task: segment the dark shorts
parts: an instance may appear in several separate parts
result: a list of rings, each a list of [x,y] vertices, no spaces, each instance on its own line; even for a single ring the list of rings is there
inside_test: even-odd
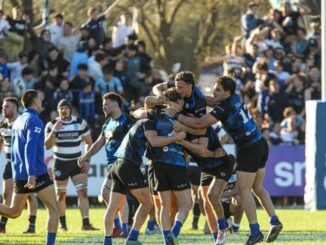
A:
[[[225,219],[229,219],[230,218],[232,214],[231,215],[230,208],[231,202],[222,202],[222,203],[224,214]]]
[[[113,192],[117,192],[123,194],[127,194],[129,190],[144,188],[148,187],[147,181],[141,171],[139,166],[129,161],[127,161],[123,159],[117,159],[116,163],[113,165],[111,174],[112,178],[112,185],[111,189]]]
[[[181,191],[186,189],[190,189],[190,182],[188,176],[186,167],[183,167],[170,164],[160,163],[154,162],[153,165],[153,189],[158,192],[169,191]]]
[[[107,179],[112,180],[112,171],[114,164],[109,164],[107,167],[107,171],[108,171],[107,175]]]
[[[53,184],[53,182],[47,172],[46,174],[36,177],[36,188],[34,189],[30,189],[23,187],[26,185],[27,181],[28,180],[18,181],[14,181],[14,192],[19,194],[23,194],[36,192],[36,193]]]
[[[268,159],[269,151],[268,145],[265,139],[263,138],[256,143],[248,146],[241,147],[238,149],[237,156],[237,171],[250,172],[254,173],[258,171],[259,169],[264,168]]]
[[[224,180],[225,182],[229,182],[228,181],[232,175],[235,166],[235,162],[229,160],[228,156],[226,156],[225,159],[225,163],[222,165],[214,168],[206,169],[202,169],[201,172],[200,186],[205,186],[210,185],[211,181],[212,183],[213,178],[218,179]]]
[[[55,158],[54,166],[54,170],[53,168],[54,174],[54,179],[57,180],[66,180],[70,177],[72,177],[81,173],[81,168],[78,166],[77,161],[79,160],[64,161],[56,159]]]
[[[199,186],[200,184],[201,173],[201,169],[197,166],[188,166],[187,169],[188,175],[191,185]]]
[[[5,168],[3,174],[3,179],[6,180],[11,179],[12,177],[12,170],[11,163],[7,162],[5,166]]]

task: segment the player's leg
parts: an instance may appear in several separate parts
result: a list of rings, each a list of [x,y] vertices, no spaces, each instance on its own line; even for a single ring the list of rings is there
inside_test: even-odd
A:
[[[9,206],[11,205],[12,195],[12,194],[14,190],[14,182],[12,178],[12,176],[9,178],[5,178],[5,174],[4,172],[3,185],[3,189],[2,193],[3,199],[3,204]],[[6,225],[7,223],[8,217],[4,216],[2,216],[0,222],[0,233],[6,233]]]
[[[175,222],[176,216],[176,215],[178,212],[178,205],[176,197],[174,192],[171,192],[171,199],[170,216],[170,222],[172,227]]]
[[[48,212],[47,223],[47,245],[54,245],[55,243],[56,235],[58,226],[59,216],[59,208],[58,203],[56,199],[56,195],[55,190],[53,185],[50,185],[37,192],[37,195],[45,206]]]
[[[89,204],[87,188],[88,182],[88,177],[86,173],[80,173],[71,177],[73,183],[76,189],[78,196],[78,205],[81,213],[83,226],[82,224],[82,230],[98,230],[90,224],[89,217]]]
[[[35,193],[31,193],[28,198],[27,202],[29,218],[29,224],[28,228],[24,233],[24,234],[31,233],[35,233],[36,213],[37,215],[38,202],[37,197]]]
[[[217,218],[215,213],[212,207],[208,198],[208,195],[209,183],[206,183],[206,184],[202,182],[200,189],[201,189],[200,193],[201,193],[203,201],[204,209],[206,216],[207,222],[214,241],[215,242],[217,238],[217,224],[216,222]]]
[[[128,204],[127,199],[126,199],[122,206],[119,209],[118,213],[120,218],[121,224],[121,228],[124,235],[123,237],[128,236],[129,228],[128,222],[129,218],[129,208]]]
[[[21,214],[25,206],[29,193],[14,193],[12,197],[12,201],[10,206],[4,205],[5,204],[0,204],[0,215],[8,217],[13,219],[18,218]]]
[[[239,195],[235,195],[237,196],[232,197],[231,202],[229,207],[229,211],[232,216],[233,214],[233,220],[231,230],[232,228],[232,233],[238,233],[240,227],[240,223],[244,212],[241,203],[241,199]]]
[[[62,180],[56,180],[56,179],[54,180],[55,186],[56,196],[59,208],[59,213],[60,219],[59,217],[60,223],[60,228],[62,231],[66,231],[68,230],[66,222],[66,218],[65,214],[66,208],[66,201],[67,189],[68,179]]]
[[[265,174],[265,168],[262,168],[258,170],[254,183],[253,188],[253,190],[260,203],[264,208],[268,214],[270,218],[270,220],[271,228],[267,237],[267,241],[270,242],[276,240],[279,234],[283,227],[283,226],[275,212],[274,206],[271,199],[269,194],[263,185]]]
[[[159,218],[161,229],[163,233],[163,236],[165,240],[165,242],[167,237],[170,233],[171,231],[170,208],[171,210],[171,191],[158,191],[158,194],[160,202],[160,211]]]
[[[190,161],[189,165],[188,170],[187,168],[189,178],[191,185],[193,206],[192,209],[193,213],[192,228],[194,230],[198,230],[198,223],[200,215],[201,212],[200,207],[198,192],[200,181],[201,172],[199,167],[197,166],[191,166],[192,163]]]

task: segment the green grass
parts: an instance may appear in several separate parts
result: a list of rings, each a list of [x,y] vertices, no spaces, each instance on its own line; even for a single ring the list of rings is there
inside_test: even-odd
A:
[[[286,244],[293,245],[297,244],[308,245],[317,245],[326,244],[326,211],[310,212],[296,209],[290,210],[281,209],[277,211],[284,225],[284,229],[279,238],[274,244]],[[90,214],[91,223],[102,230],[98,231],[86,232],[80,230],[81,226],[81,221],[80,214],[78,209],[69,209],[67,212],[67,223],[69,231],[65,233],[59,232],[57,236],[57,244],[61,245],[76,244],[87,244],[89,245],[102,243],[102,234],[103,230],[102,217],[104,213],[104,208],[98,208],[96,209],[91,209]],[[22,232],[26,229],[28,224],[26,211],[24,211],[21,217],[15,220],[9,220],[7,227],[7,234],[0,234],[0,245],[32,245],[45,244],[46,228],[46,213],[44,209],[39,209],[36,226],[37,233],[32,235],[22,235]],[[191,214],[183,228],[179,240],[179,244],[195,245],[206,245],[213,244],[210,235],[203,235],[202,231],[193,231],[189,229],[191,220]],[[248,226],[245,216],[242,221],[240,235],[236,236],[230,236],[227,244],[243,244],[247,238]],[[161,235],[157,234],[152,236],[146,236],[142,233],[139,239],[145,244],[163,244]],[[263,233],[266,235],[269,227],[267,215],[260,209],[258,215]],[[124,244],[124,239],[115,239],[113,244]],[[199,224],[203,227],[204,218],[202,216]]]

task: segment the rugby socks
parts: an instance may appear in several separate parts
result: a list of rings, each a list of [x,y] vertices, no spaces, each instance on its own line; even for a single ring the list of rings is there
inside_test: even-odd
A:
[[[2,215],[0,222],[0,229],[5,229],[8,218],[3,216]]]
[[[110,236],[105,236],[104,238],[103,245],[112,245],[112,237]]]
[[[240,227],[240,224],[232,223],[232,228],[233,232],[238,232]]]
[[[89,226],[90,224],[90,222],[88,216],[84,216],[86,217],[83,217],[82,222],[84,227],[85,226]]]
[[[227,229],[227,226],[226,221],[224,217],[220,218],[219,218],[217,222],[218,224],[219,230],[223,231],[223,230]]]
[[[200,215],[200,211],[199,204],[198,202],[195,202],[193,208],[193,217],[192,226],[194,227],[198,227],[198,223]]]
[[[279,221],[279,220],[278,216],[274,215],[270,218],[270,224],[273,225],[277,224]]]
[[[177,238],[183,225],[184,224],[180,221],[176,221],[173,227],[172,228],[172,232],[176,238]]]
[[[212,233],[212,235],[214,242],[216,242],[218,233],[217,232],[213,232],[215,233]]]
[[[147,224],[147,229],[151,231],[155,229],[155,225],[156,223],[155,219],[153,220],[149,220]]]
[[[171,244],[166,240],[168,239],[166,239],[171,232],[170,230],[163,230],[163,238],[165,243],[163,244],[167,245]]]
[[[119,218],[115,218],[114,221],[114,227],[121,229],[122,228],[121,225]]]
[[[66,222],[66,216],[64,215],[65,216],[61,216],[59,217],[60,225],[61,227],[66,228],[67,227]]]
[[[254,223],[256,224],[250,224],[250,230],[251,236],[256,237],[260,234],[260,227],[258,223]]]
[[[47,241],[46,245],[55,245],[56,235],[56,233],[50,232],[48,232],[47,235]]]
[[[32,215],[30,215],[28,221],[29,219],[29,228],[34,229],[35,229],[36,216]]]
[[[128,230],[129,226],[128,228],[128,223],[123,223],[122,226],[122,230],[124,234],[128,234]]]
[[[128,239],[134,241],[138,240],[139,232],[139,231],[132,229],[130,232],[129,237],[128,235]]]

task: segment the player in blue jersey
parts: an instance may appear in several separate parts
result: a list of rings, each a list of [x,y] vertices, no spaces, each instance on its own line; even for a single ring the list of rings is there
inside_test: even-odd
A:
[[[240,189],[240,193],[243,207],[249,221],[251,234],[246,244],[255,244],[263,240],[264,237],[260,230],[257,219],[256,206],[251,190],[253,191],[270,217],[271,227],[267,237],[267,242],[271,242],[275,240],[283,227],[276,213],[269,194],[263,186],[265,174],[265,165],[268,158],[268,145],[257,128],[244,103],[240,97],[235,93],[236,83],[231,77],[221,76],[214,81],[214,89],[213,94],[219,104],[215,106],[214,110],[200,118],[189,117],[173,112],[171,109],[167,114],[172,115],[185,125],[197,128],[204,128],[210,126],[218,121],[222,122],[224,128],[232,138],[238,148],[237,153],[237,176]]]
[[[104,94],[102,98],[103,104],[103,111],[107,119],[103,125],[101,134],[86,153],[84,156],[79,159],[82,163],[85,162],[89,162],[91,157],[94,155],[104,146],[106,151],[108,168],[108,177],[104,179],[103,185],[101,190],[101,194],[107,206],[109,204],[110,196],[110,192],[112,183],[111,174],[111,168],[116,160],[116,156],[114,155],[119,147],[124,137],[132,126],[133,122],[126,114],[122,112],[122,105],[123,101],[120,95],[112,92]],[[120,216],[122,223],[122,225],[118,217],[115,220],[115,224],[114,228],[113,237],[126,237],[128,234],[128,205],[126,201],[120,210]]]
[[[10,206],[14,188],[14,181],[12,177],[11,157],[11,153],[12,137],[13,131],[12,126],[14,122],[19,116],[18,111],[19,106],[18,101],[15,97],[8,97],[3,100],[2,108],[2,112],[4,119],[0,123],[0,153],[3,147],[6,157],[6,163],[3,174],[3,193],[2,191],[3,199],[3,204]],[[31,233],[35,233],[35,227],[36,215],[38,204],[37,198],[35,193],[31,193],[27,201],[28,206],[29,220],[29,228],[23,233],[26,234]],[[0,233],[6,233],[6,226],[8,218],[2,215],[0,222]]]
[[[47,245],[51,245],[55,244],[56,233],[58,225],[59,211],[58,205],[52,180],[49,178],[47,167],[44,161],[44,126],[42,121],[39,117],[39,113],[43,110],[42,105],[42,94],[35,90],[28,90],[24,92],[21,100],[25,110],[23,114],[17,118],[13,126],[12,151],[11,150],[12,167],[14,183],[14,193],[10,207],[0,204],[0,214],[12,218],[16,218],[20,216],[30,192],[36,192],[38,196],[48,210],[47,228],[48,232],[47,237]]]
[[[200,179],[201,192],[204,203],[204,207],[208,222],[215,244],[219,245],[224,244],[227,238],[227,224],[226,222],[222,204],[220,200],[228,180],[232,174],[234,167],[234,162],[231,162],[223,149],[215,131],[212,127],[209,127],[205,136],[190,141],[184,140],[179,143],[183,146],[198,165],[201,170],[201,181]],[[217,223],[220,226],[217,233]]]

